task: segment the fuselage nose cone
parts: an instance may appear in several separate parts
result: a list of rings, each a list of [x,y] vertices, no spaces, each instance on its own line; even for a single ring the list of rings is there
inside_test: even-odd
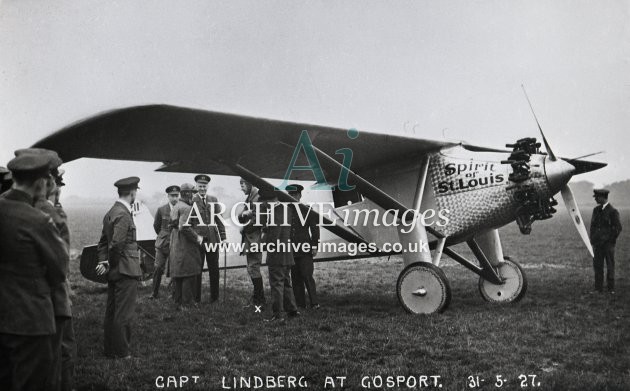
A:
[[[561,159],[553,161],[546,155],[544,162],[546,177],[550,188],[553,194],[554,194],[561,190],[569,181],[575,171],[575,167],[569,163]]]

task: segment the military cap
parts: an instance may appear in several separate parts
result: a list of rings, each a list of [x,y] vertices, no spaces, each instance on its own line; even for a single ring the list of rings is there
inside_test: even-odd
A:
[[[186,191],[191,192],[195,191],[194,190],[194,185],[193,185],[189,183],[185,183],[181,185],[180,190],[182,192]]]
[[[610,191],[607,189],[594,189],[593,192],[594,193],[593,195],[594,197],[601,196],[607,198]]]
[[[211,180],[210,176],[205,174],[199,174],[194,177],[195,182],[202,183],[209,183]]]
[[[265,189],[260,189],[258,194],[259,196],[259,200],[267,200],[275,198],[279,194],[272,188],[263,188]]]
[[[167,187],[165,191],[166,193],[170,195],[171,194],[176,194],[180,193],[181,190],[179,186],[175,185],[170,185],[172,186]]]
[[[140,180],[138,177],[129,177],[118,180],[114,183],[114,187],[115,186],[120,190],[134,190],[139,188],[138,184]]]
[[[8,163],[7,168],[12,172],[14,176],[27,176],[33,178],[47,178],[50,174],[50,160],[49,156],[42,154],[23,154],[14,158]]]
[[[43,155],[47,156],[50,160],[49,159],[50,165],[50,169],[53,170],[57,169],[63,163],[62,159],[58,156],[57,152],[51,150],[40,148],[25,148],[23,149],[19,149],[14,152],[15,156],[20,156],[26,154],[30,154]]]
[[[301,185],[297,184],[291,184],[286,187],[286,191],[290,193],[301,193],[304,189],[305,188]]]

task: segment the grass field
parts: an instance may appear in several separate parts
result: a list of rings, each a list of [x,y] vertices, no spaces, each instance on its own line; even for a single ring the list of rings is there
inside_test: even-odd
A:
[[[185,384],[182,389],[221,390],[221,377],[283,375],[304,376],[310,390],[323,390],[325,376],[347,376],[346,389],[360,389],[363,376],[399,376],[440,375],[443,391],[469,389],[469,375],[486,379],[477,389],[493,390],[497,374],[507,381],[500,389],[581,390],[630,390],[630,244],[627,239],[630,228],[630,210],[621,212],[625,230],[617,247],[617,296],[589,295],[592,283],[591,262],[563,210],[553,220],[535,223],[532,235],[522,236],[514,223],[501,231],[506,255],[512,255],[525,269],[529,283],[528,293],[520,303],[497,307],[484,302],[477,290],[477,276],[448,260],[443,266],[452,288],[452,303],[446,313],[429,316],[412,316],[403,312],[395,297],[395,283],[403,262],[396,258],[327,263],[316,265],[316,278],[323,308],[282,325],[264,323],[260,315],[241,308],[251,293],[246,270],[227,271],[227,298],[210,306],[206,285],[201,309],[177,312],[165,294],[157,301],[148,301],[149,286],[141,289],[131,360],[108,360],[102,355],[102,323],[106,296],[105,287],[85,280],[78,273],[78,264],[73,271],[75,328],[78,343],[77,386],[83,390],[125,389],[130,390],[158,389],[155,383],[158,376],[199,376],[198,385]],[[105,210],[68,209],[75,248],[95,242],[100,234],[100,220]],[[536,375],[534,385],[529,377],[526,388],[521,388],[520,375]]]

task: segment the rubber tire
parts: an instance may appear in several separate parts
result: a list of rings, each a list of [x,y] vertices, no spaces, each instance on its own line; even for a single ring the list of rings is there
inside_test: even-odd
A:
[[[451,300],[451,289],[447,278],[443,271],[439,268],[428,262],[418,262],[408,265],[399,275],[396,287],[397,295],[399,302],[406,312],[413,314],[423,314],[440,313],[447,309]],[[418,312],[405,302],[405,299],[413,299],[403,292],[403,284],[411,277],[413,273],[425,273],[429,280],[426,282],[432,282],[437,284],[441,291],[441,296],[440,301],[434,310],[427,312]]]
[[[486,286],[493,287],[502,286],[500,285],[493,284],[481,277],[479,279],[478,288],[483,299],[488,302],[497,304],[512,303],[520,301],[524,296],[527,290],[528,285],[527,281],[527,277],[524,271],[520,265],[509,257],[504,257],[504,261],[498,266],[510,265],[513,271],[515,270],[519,276],[520,282],[519,280],[520,290],[516,294],[506,300],[496,300],[494,296],[492,296],[484,289]]]

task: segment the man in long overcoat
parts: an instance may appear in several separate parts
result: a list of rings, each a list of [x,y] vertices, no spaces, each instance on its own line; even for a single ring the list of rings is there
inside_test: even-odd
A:
[[[171,234],[170,219],[170,215],[174,207],[179,202],[180,186],[173,185],[166,188],[166,192],[168,197],[168,202],[164,205],[158,208],[154,220],[153,228],[157,235],[155,243],[155,268],[153,278],[153,290],[151,298],[157,298],[159,293],[161,282],[169,256],[170,250],[170,238]]]
[[[193,221],[188,221],[191,210],[193,190],[193,185],[186,183],[181,186],[181,196],[180,200],[173,208],[170,215],[171,223],[173,227],[171,234],[169,269],[169,274],[175,284],[175,290],[174,299],[178,309],[184,307],[191,305],[195,299],[197,279],[201,276],[202,268],[200,261],[200,245],[204,238],[195,232]]]

